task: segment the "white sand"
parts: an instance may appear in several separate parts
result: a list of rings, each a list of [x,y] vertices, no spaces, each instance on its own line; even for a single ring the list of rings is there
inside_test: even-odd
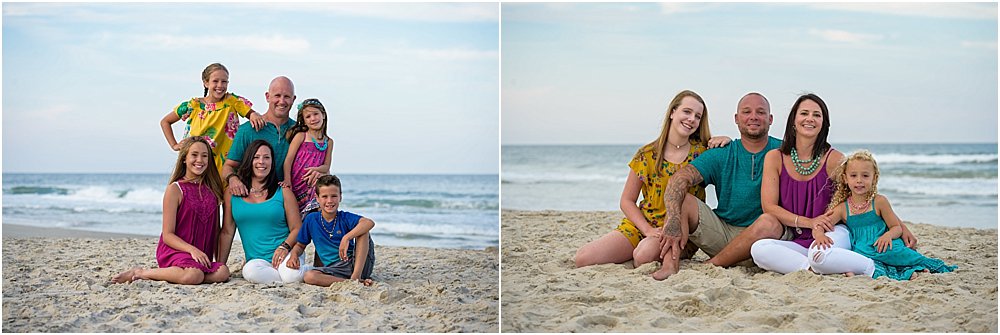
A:
[[[235,277],[227,283],[189,286],[142,280],[131,284],[111,284],[109,278],[132,266],[155,267],[156,238],[12,238],[3,232],[3,332],[498,332],[498,264],[496,247],[483,251],[377,246],[374,275],[375,285],[367,288],[355,282],[337,283],[328,288],[303,284],[275,285],[252,284],[241,278],[242,247],[236,240],[229,263]]]
[[[755,268],[735,267],[726,269],[702,264],[708,257],[700,251],[693,260],[683,260],[681,272],[660,283],[648,276],[659,267],[659,262],[632,269],[631,263],[603,265],[575,269],[572,258],[579,247],[613,229],[622,220],[619,212],[529,212],[503,210],[502,215],[502,332],[985,332],[996,333],[998,317],[997,290],[997,231],[907,223],[919,240],[918,250],[925,255],[943,259],[946,263],[960,265],[953,273],[924,275],[912,281],[875,280],[858,276],[849,279],[839,275],[820,276],[805,271],[782,275]]]

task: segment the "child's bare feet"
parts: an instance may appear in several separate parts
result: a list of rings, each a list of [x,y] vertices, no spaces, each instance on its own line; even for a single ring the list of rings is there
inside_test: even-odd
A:
[[[854,275],[854,273],[852,272],[846,272],[845,274],[844,272],[845,277],[853,277]]]
[[[374,282],[370,279],[359,279],[357,280],[365,286],[371,286]]]
[[[113,277],[112,280],[113,283],[130,283],[136,279],[136,274],[140,269],[138,266],[133,268],[125,271]]]

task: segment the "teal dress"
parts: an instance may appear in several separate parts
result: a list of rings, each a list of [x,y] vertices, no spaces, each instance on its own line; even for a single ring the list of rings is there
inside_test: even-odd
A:
[[[874,245],[877,239],[883,235],[888,229],[884,219],[877,215],[873,201],[871,205],[872,210],[856,215],[850,215],[850,210],[847,206],[847,227],[850,232],[852,246],[854,251],[867,257],[874,261],[875,269],[872,279],[884,276],[897,280],[908,280],[914,272],[926,269],[933,273],[951,272],[958,267],[945,264],[941,259],[926,257],[905,245],[901,238],[892,239],[892,248],[879,253]]]

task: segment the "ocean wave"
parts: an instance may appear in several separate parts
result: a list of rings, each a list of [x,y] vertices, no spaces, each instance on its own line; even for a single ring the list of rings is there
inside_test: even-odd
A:
[[[423,236],[426,237],[442,237],[446,236],[453,237],[457,236],[476,237],[489,237],[496,238],[499,234],[497,226],[458,225],[450,224],[424,224],[402,223],[386,222],[388,223],[377,223],[374,232],[376,231],[380,234],[387,234],[397,236],[410,236],[415,238]]]
[[[936,155],[932,154],[922,155],[890,153],[873,155],[879,164],[923,164],[946,165],[960,164],[981,163],[998,163],[998,154],[946,154]]]
[[[943,196],[987,196],[996,197],[998,194],[998,184],[997,179],[957,178],[926,178],[908,177],[904,176],[902,177],[880,178],[878,187],[879,191],[904,193],[918,195]]]
[[[3,191],[7,194],[24,195],[32,195],[30,194],[45,195],[53,194],[56,195],[64,195],[68,194],[72,191],[69,189],[57,187],[35,186],[17,186]]]
[[[430,209],[474,210],[498,210],[499,204],[495,197],[487,201],[477,200],[446,200],[424,199],[386,199],[382,198],[368,199],[362,199],[355,202],[351,201],[347,202],[351,207],[368,208],[385,208],[408,207]]]
[[[530,184],[553,183],[568,183],[591,182],[624,183],[627,178],[626,174],[573,173],[570,171],[560,171],[558,172],[518,173],[503,173],[501,177],[501,183],[506,184]]]

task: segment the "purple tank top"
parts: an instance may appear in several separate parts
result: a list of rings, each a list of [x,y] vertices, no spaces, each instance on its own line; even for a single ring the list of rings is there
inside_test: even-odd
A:
[[[792,178],[786,170],[783,160],[779,180],[780,206],[792,213],[809,218],[814,218],[824,213],[832,197],[833,182],[829,178],[825,167],[830,156],[826,155],[826,160],[813,177],[806,181],[799,181]],[[811,229],[807,228],[801,228],[801,234],[796,234],[792,241],[804,247],[808,248],[813,241]]]

